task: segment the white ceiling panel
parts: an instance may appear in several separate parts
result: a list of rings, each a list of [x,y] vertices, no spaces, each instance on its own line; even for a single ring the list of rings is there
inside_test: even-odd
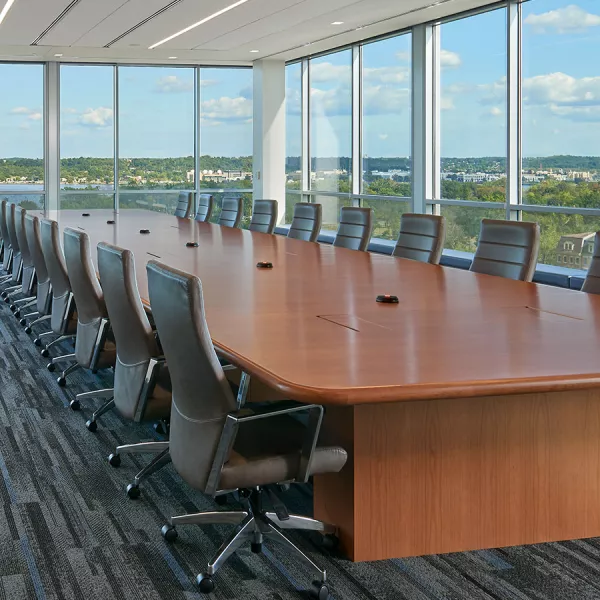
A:
[[[65,10],[72,0],[16,0],[0,27],[0,40],[3,45],[29,45]],[[5,5],[0,0],[0,4]]]

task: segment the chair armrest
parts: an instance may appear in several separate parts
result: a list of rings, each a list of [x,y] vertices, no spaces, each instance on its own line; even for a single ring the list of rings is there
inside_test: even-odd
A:
[[[219,479],[223,468],[228,460],[236,439],[239,428],[244,423],[302,412],[309,412],[309,422],[302,442],[299,468],[295,481],[304,483],[308,481],[312,459],[320,431],[324,410],[321,405],[300,405],[284,402],[272,406],[264,407],[254,410],[245,408],[227,415],[208,479],[206,493],[213,496],[218,490]]]
[[[150,359],[141,392],[134,419],[136,423],[141,421],[145,412],[149,400],[152,396],[160,369],[166,364],[166,360],[164,356],[158,356]]]

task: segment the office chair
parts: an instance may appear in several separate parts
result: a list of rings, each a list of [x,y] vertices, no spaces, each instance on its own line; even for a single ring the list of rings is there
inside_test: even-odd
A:
[[[36,287],[36,311],[32,313],[24,315],[20,322],[25,328],[26,333],[31,334],[33,327],[43,322],[49,321],[51,317],[51,309],[52,289],[48,272],[44,258],[41,243],[40,222],[38,217],[30,214],[25,215],[25,232],[29,249],[33,263],[37,280]],[[28,324],[28,319],[36,316],[39,317]]]
[[[9,294],[16,292],[21,289],[22,262],[21,253],[16,232],[16,205],[12,203],[8,203],[6,207],[6,219],[7,233],[12,253],[11,275],[10,278],[4,281],[5,286],[0,295],[8,304],[10,301]]]
[[[122,416],[134,422],[153,421],[167,421],[171,411],[171,384],[169,374],[156,333],[151,326],[141,301],[137,285],[134,257],[131,251],[102,242],[98,244],[98,268],[105,300],[117,349],[114,385],[114,406]],[[155,472],[170,460],[168,442],[146,442],[118,446],[109,457],[109,464],[117,468],[121,463],[121,454],[141,452],[158,453],[157,457],[135,476],[134,482],[127,487],[127,494],[131,499],[139,496],[139,484],[142,479]]]
[[[198,278],[151,260],[147,267],[150,302],[171,375],[173,394],[171,417],[170,450],[173,466],[188,484],[212,497],[223,490],[239,490],[244,509],[236,512],[212,512],[172,517],[162,531],[166,540],[172,542],[177,538],[176,526],[182,524],[214,525],[219,524],[237,525],[236,529],[197,579],[201,593],[211,593],[214,588],[213,576],[229,557],[246,542],[251,542],[253,552],[261,552],[263,540],[280,542],[295,553],[318,573],[317,593],[320,600],[329,597],[325,572],[316,565],[282,533],[281,529],[306,529],[332,534],[336,528],[315,520],[290,514],[268,485],[289,482],[305,483],[312,474],[339,472],[347,461],[347,453],[340,447],[316,447],[324,409],[320,406],[279,404],[255,410],[240,410],[214,350],[204,315],[202,287]],[[262,502],[266,495],[275,506],[276,512],[265,512]],[[308,413],[307,426],[294,418],[298,413]]]
[[[21,285],[20,289],[8,295],[5,301],[11,301],[10,308],[17,318],[21,318],[21,310],[33,305],[36,303],[36,296],[32,295],[36,284],[36,275],[34,266],[25,231],[25,219],[27,211],[20,206],[15,206],[15,230],[21,253],[22,266],[21,277]],[[21,298],[17,299],[18,296],[22,296]]]
[[[256,200],[254,203],[251,221],[249,228],[250,231],[273,234],[277,222],[278,212],[278,205],[276,200]]]
[[[180,192],[178,199],[178,203],[174,214],[176,217],[185,218],[189,218],[192,212],[193,208],[193,192]]]
[[[1,201],[0,208],[0,270],[5,273],[8,273],[8,269],[5,264],[9,259],[8,251],[10,247],[10,242],[6,225],[6,205],[8,204],[8,200],[6,198]],[[8,279],[8,274],[4,276],[0,276],[0,284],[3,280]]]
[[[220,225],[235,228],[239,227],[243,214],[243,202],[241,197],[230,197],[223,199],[222,208],[218,223]]]
[[[41,353],[42,357],[50,357],[49,349],[57,344],[67,340],[71,340],[75,338],[77,322],[76,308],[66,267],[63,251],[60,244],[59,227],[56,221],[48,219],[40,219],[40,229],[42,250],[52,288],[52,306],[50,323],[51,331],[39,335],[34,341],[37,346],[42,346],[42,339],[49,335],[56,334],[57,338],[45,346]],[[73,360],[75,357],[74,353],[52,358],[48,366],[49,371],[54,371],[56,362],[66,360]],[[64,385],[63,381],[60,385]]]
[[[594,246],[594,253],[584,282],[581,291],[593,294],[600,294],[600,232],[595,233]]]
[[[370,208],[352,207],[342,207],[340,214],[340,221],[338,230],[332,246],[347,248],[353,250],[366,251],[369,244],[373,227],[373,210]]]
[[[111,338],[110,323],[102,289],[99,283],[91,257],[89,237],[84,231],[68,228],[64,228],[64,244],[65,260],[73,294],[77,307],[77,333],[75,341],[75,357],[76,363],[63,372],[58,381],[66,379],[67,374],[79,368],[85,368],[95,372],[101,369],[115,367],[116,349],[114,342]],[[111,388],[78,394],[69,406],[74,410],[80,410],[80,401],[95,398],[107,399],[105,404],[93,414],[86,424],[87,428],[93,432],[97,430],[97,418],[114,407],[114,390]]]
[[[440,261],[444,245],[446,228],[445,217],[434,215],[405,213],[401,217],[399,238],[393,251],[392,256],[438,265]]]
[[[320,233],[322,222],[322,204],[317,204],[300,202],[295,204],[292,222],[288,234],[287,238],[299,239],[305,241],[316,242]]]
[[[212,214],[213,209],[214,205],[214,200],[212,194],[200,194],[198,197],[198,206],[197,211],[195,216],[195,220],[201,222],[208,222]]]
[[[498,276],[514,280],[531,281],[536,268],[540,237],[539,223],[501,220],[483,219],[481,225],[479,240],[474,258],[470,270],[474,272]]]

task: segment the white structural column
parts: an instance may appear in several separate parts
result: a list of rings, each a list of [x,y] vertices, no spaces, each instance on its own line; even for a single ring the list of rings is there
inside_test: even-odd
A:
[[[60,66],[58,62],[48,62],[46,66],[45,100],[45,169],[46,211],[59,210],[60,178]]]
[[[272,199],[278,201],[278,223],[283,223],[285,218],[285,165],[286,143],[285,100],[285,61],[260,60],[254,62],[253,77],[253,138],[253,179],[254,199]]]

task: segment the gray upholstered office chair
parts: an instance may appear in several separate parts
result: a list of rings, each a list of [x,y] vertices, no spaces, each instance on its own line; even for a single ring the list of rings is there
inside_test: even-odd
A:
[[[35,215],[27,214],[25,217],[25,231],[28,245],[35,271],[36,277],[36,312],[25,314],[21,320],[21,325],[26,327],[25,332],[30,334],[35,326],[43,322],[49,321],[51,317],[51,306],[52,290],[49,276],[42,250],[39,218]],[[33,317],[38,317],[33,322],[28,321]]]
[[[10,271],[12,256],[12,250],[10,246],[6,217],[8,201],[5,197],[0,203],[0,229],[2,260],[0,266],[0,270],[6,275],[0,276],[0,284],[10,278]]]
[[[174,214],[176,217],[185,218],[190,218],[193,208],[193,192],[180,192],[178,199],[178,203]]]
[[[482,219],[479,239],[476,251],[470,270],[474,272],[498,276],[514,280],[531,281],[536,268],[540,237],[539,223],[501,220]]]
[[[21,269],[21,288],[8,295],[5,301],[11,301],[10,308],[17,318],[21,318],[21,310],[33,306],[36,302],[36,297],[33,295],[36,282],[36,277],[35,270],[25,231],[25,219],[27,211],[20,206],[15,206],[15,231],[21,253],[22,266]]]
[[[147,267],[150,302],[171,375],[173,394],[171,417],[170,451],[174,467],[187,483],[213,497],[221,490],[240,490],[245,509],[238,512],[215,512],[173,517],[162,530],[166,541],[174,541],[177,536],[175,526],[181,524],[237,524],[237,529],[209,563],[206,572],[197,577],[202,593],[210,593],[214,587],[213,576],[228,558],[244,543],[251,542],[254,552],[260,552],[263,539],[280,542],[295,552],[319,574],[319,598],[328,598],[325,573],[282,534],[281,529],[306,529],[333,533],[335,528],[315,520],[288,514],[284,506],[277,500],[277,514],[262,510],[263,494],[273,497],[269,485],[287,482],[305,483],[312,474],[339,472],[347,461],[346,451],[338,447],[316,447],[324,408],[317,405],[274,405],[268,408],[240,411],[213,347],[204,314],[202,287],[199,279],[151,260]],[[303,412],[308,413],[306,426],[291,416]]]
[[[72,293],[62,248],[60,242],[59,226],[56,221],[48,219],[40,219],[40,227],[42,250],[52,288],[52,306],[50,323],[51,331],[39,335],[33,342],[40,347],[44,338],[49,335],[57,335],[56,339],[46,345],[41,352],[43,357],[49,357],[51,347],[64,341],[75,339],[77,323],[76,307]],[[73,360],[76,356],[71,353],[66,355],[55,357],[48,366],[52,371],[56,368],[52,366],[63,360]]]
[[[584,282],[581,291],[593,294],[600,294],[600,232],[595,233],[594,246],[594,253]]]
[[[278,205],[276,200],[256,200],[254,203],[251,221],[249,228],[250,231],[273,234],[277,222],[278,212]]]
[[[298,239],[305,241],[316,242],[320,233],[322,222],[322,204],[317,204],[300,202],[295,204],[293,216],[288,235],[289,238]]]
[[[85,368],[93,371],[114,367],[116,359],[116,347],[111,337],[110,323],[102,289],[98,280],[91,256],[89,237],[84,231],[68,228],[64,228],[64,248],[66,264],[72,291],[77,307],[77,333],[75,343],[75,357],[76,363],[64,371],[57,383],[63,386],[66,375],[77,368]],[[95,398],[107,399],[105,404],[93,414],[86,424],[90,431],[96,431],[97,427],[96,419],[114,407],[113,388],[78,394],[70,404],[72,410],[80,410],[80,401]]]
[[[208,222],[212,214],[213,209],[214,205],[214,200],[212,194],[200,194],[198,197],[198,205],[195,217],[195,220],[201,222]]]
[[[7,233],[12,253],[11,266],[10,271],[12,276],[5,281],[3,290],[0,295],[7,303],[10,302],[9,294],[20,291],[21,287],[22,263],[21,253],[18,240],[16,233],[16,205],[9,202],[6,206],[6,219]]]
[[[98,246],[98,269],[117,350],[114,385],[114,406],[122,416],[134,422],[168,420],[171,410],[171,384],[168,370],[155,332],[151,326],[141,301],[137,285],[134,257],[131,251],[102,242]],[[130,498],[138,498],[140,481],[170,461],[167,442],[146,442],[118,446],[109,457],[109,463],[116,468],[121,464],[121,454],[141,452],[159,454],[135,478],[134,483],[128,486],[127,493]]]
[[[393,251],[392,256],[438,265],[440,261],[444,245],[446,228],[445,217],[434,215],[405,213],[401,217],[399,238]]]
[[[333,243],[333,246],[362,251],[366,251],[370,242],[373,226],[373,210],[370,208],[354,207],[342,207],[340,213],[340,221],[337,233]]]
[[[241,197],[227,197],[223,199],[221,214],[218,221],[218,225],[235,228],[239,227],[243,214],[243,201]]]

